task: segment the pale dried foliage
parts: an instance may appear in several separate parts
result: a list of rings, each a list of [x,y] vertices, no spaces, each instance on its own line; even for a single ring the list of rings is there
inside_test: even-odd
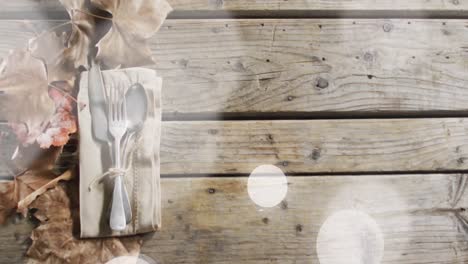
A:
[[[68,171],[58,176],[51,172],[56,163],[63,148],[57,148],[41,149],[31,146],[27,147],[22,147],[15,159],[10,161],[8,165],[12,171],[16,174],[14,181],[8,181],[0,182],[0,224],[3,224],[10,215],[15,212],[26,214],[28,205],[39,195],[56,185],[61,180],[68,180],[72,178],[72,172]]]
[[[64,53],[64,57],[73,61],[75,68],[82,66],[88,66],[88,57],[90,54],[90,48],[92,36],[95,32],[95,24],[94,17],[90,13],[86,5],[84,0],[59,0],[66,9],[70,17],[72,25],[72,30],[67,42],[67,47]]]
[[[139,236],[120,238],[91,239],[81,240],[76,238],[74,232],[78,222],[78,197],[77,193],[72,191],[76,187],[76,182],[71,182],[69,188],[59,185],[40,196],[30,207],[38,210],[34,215],[41,223],[40,226],[33,230],[31,238],[33,242],[26,255],[30,258],[29,263],[57,263],[86,264],[105,263],[114,257],[123,256],[135,256],[139,254],[142,241]]]
[[[61,181],[67,181],[72,179],[73,175],[71,171],[68,171],[58,176],[49,171],[36,171],[30,170],[16,177],[14,181],[8,181],[0,182],[0,224],[4,224],[9,216],[16,211],[26,216],[28,212],[30,204],[39,196],[57,185]]]
[[[77,129],[75,114],[76,102],[73,96],[76,95],[76,78],[82,69],[88,67],[88,59],[95,55],[97,61],[108,68],[139,66],[153,64],[148,41],[158,30],[172,9],[166,0],[115,1],[111,0],[60,0],[70,16],[70,21],[49,32],[44,32],[29,41],[27,48],[13,51],[5,58],[0,66],[0,120],[6,120],[17,139],[18,146],[12,160],[3,161],[15,175],[14,181],[0,182],[0,224],[3,224],[12,213],[19,212],[25,215],[32,209],[37,209],[34,215],[41,223],[34,229],[31,237],[33,242],[27,253],[29,263],[103,263],[115,257],[135,255],[139,253],[142,241],[139,236],[124,238],[93,239],[79,240],[74,235],[79,222],[77,187],[77,180],[67,185],[60,182],[72,180],[74,175],[70,169],[59,176],[52,172],[63,146],[68,142],[70,134],[75,133]],[[108,27],[101,38],[102,32],[97,32],[96,26],[99,21]],[[112,17],[93,14],[96,9],[109,13]],[[68,26],[71,30],[56,32],[62,26]],[[0,139],[0,148],[4,147],[4,142]],[[94,53],[93,44],[97,49],[97,54]]]
[[[30,40],[29,43],[28,48],[32,55],[37,58],[42,60],[45,64],[47,69],[47,73],[48,83],[66,80],[73,81],[76,75],[74,67],[74,58],[67,55],[70,55],[66,52],[67,38],[65,31],[58,35],[54,32],[44,32],[37,37]]]
[[[16,126],[25,125],[24,138],[19,140],[32,144],[39,134],[44,130],[55,111],[55,105],[52,99],[49,97],[48,90],[47,74],[45,66],[42,61],[32,56],[28,51],[19,50],[11,53],[5,60],[0,70],[0,120],[7,120]]]
[[[159,29],[169,13],[172,9],[170,5],[164,0],[117,1],[101,0],[91,0],[91,2],[100,8],[112,14],[112,26],[103,38],[97,44],[98,50],[97,59],[104,62],[107,66],[114,67],[121,66],[125,67],[147,65],[154,64],[149,46],[147,42]]]

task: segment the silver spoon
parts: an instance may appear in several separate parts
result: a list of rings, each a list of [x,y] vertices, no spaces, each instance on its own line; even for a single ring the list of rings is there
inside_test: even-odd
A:
[[[147,98],[146,93],[143,86],[137,83],[132,85],[127,91],[125,95],[125,99],[127,104],[127,113],[128,125],[127,134],[124,143],[123,147],[124,151],[124,164],[126,165],[127,160],[129,152],[127,149],[129,141],[133,138],[135,134],[141,130],[146,119],[147,111]],[[125,215],[127,224],[131,222],[132,216],[132,212],[129,200],[127,191],[123,183],[123,198]]]

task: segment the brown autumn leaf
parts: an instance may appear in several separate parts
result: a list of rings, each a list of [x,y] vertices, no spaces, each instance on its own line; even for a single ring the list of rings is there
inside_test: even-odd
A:
[[[64,52],[63,56],[66,58],[70,58],[74,63],[75,68],[79,68],[81,66],[88,67],[88,56],[90,52],[91,37],[94,33],[95,25],[93,16],[91,16],[89,10],[87,9],[85,0],[59,0],[66,9],[70,17],[72,25],[72,30],[67,41],[67,47]]]
[[[58,147],[63,146],[70,140],[70,134],[77,132],[77,124],[75,116],[73,113],[75,103],[73,98],[66,91],[62,89],[58,90],[58,82],[57,85],[54,85],[49,92],[49,94],[53,99],[56,105],[56,109],[55,113],[52,117],[46,130],[42,134],[37,137],[37,141],[41,148],[49,148],[52,146]],[[68,85],[62,85],[62,87],[66,87]]]
[[[5,223],[7,218],[13,213],[16,207],[16,202],[14,190],[15,190],[15,183],[12,181],[2,181],[4,182],[0,182],[0,224],[4,224]]]
[[[57,176],[48,171],[38,172],[29,171],[22,175],[17,177],[16,177],[14,181],[6,181],[0,182],[0,224],[4,224],[7,218],[13,214],[16,210],[26,216],[28,210],[28,206],[40,195],[57,185],[59,181],[72,179],[73,175],[70,170],[59,176]]]
[[[28,210],[28,206],[39,196],[48,190],[54,187],[61,181],[67,181],[73,179],[73,173],[69,170],[58,176],[57,176],[50,171],[29,171],[22,175],[16,177],[16,183],[17,207],[17,211],[26,216]]]
[[[46,67],[42,61],[32,56],[29,51],[15,50],[5,60],[0,68],[0,120],[7,120],[15,130],[20,131],[23,136],[22,142],[26,144],[32,144],[39,135],[44,129],[55,111],[55,102],[49,97]]]
[[[28,171],[23,174],[15,177],[16,185],[15,192],[17,201],[20,201],[35,191],[54,179],[57,176],[51,172],[53,171]]]
[[[40,221],[40,225],[31,234],[32,244],[28,250],[27,255],[30,259],[28,263],[57,263],[86,264],[105,263],[113,258],[120,256],[134,256],[138,255],[141,247],[142,241],[140,236],[120,238],[87,239],[83,240],[77,239],[74,235],[74,227],[78,226],[79,217],[78,208],[78,203],[77,182],[75,180],[66,186],[60,184],[41,195],[30,207],[38,209],[33,215]]]
[[[126,67],[146,65],[154,63],[151,57],[151,51],[146,41],[157,32],[169,13],[172,9],[167,0],[151,0],[129,1],[97,0],[90,1],[98,7],[112,14],[112,26],[102,39],[96,45],[98,48],[97,59],[101,61],[109,67],[115,67],[122,66]]]
[[[49,95],[53,100],[55,105],[55,111],[48,121],[46,126],[37,131],[30,133],[25,124],[10,123],[9,125],[23,147],[26,147],[37,142],[42,149],[52,148],[50,146],[59,147],[64,146],[70,138],[70,134],[77,132],[77,125],[76,118],[73,112],[76,100],[71,96],[72,89],[67,82],[57,82],[50,86]]]

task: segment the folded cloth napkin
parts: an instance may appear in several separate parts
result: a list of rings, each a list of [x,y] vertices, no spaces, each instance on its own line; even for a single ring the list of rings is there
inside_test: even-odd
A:
[[[103,101],[99,103],[94,96],[97,92],[91,89],[102,89],[90,82],[92,72],[84,72],[81,77],[78,98],[80,108],[78,113],[80,138],[79,148],[80,168],[80,225],[82,238],[118,236],[124,236],[154,231],[161,227],[160,185],[160,160],[159,155],[161,128],[161,88],[162,80],[157,76],[155,71],[142,68],[129,68],[119,70],[103,71],[102,76],[104,91],[99,91],[103,96]],[[128,90],[139,84],[145,89],[147,100],[147,116],[141,130],[129,142],[124,163],[127,167],[123,180],[128,192],[133,215],[132,220],[123,231],[112,231],[109,222],[114,180],[107,172],[112,165],[112,156],[109,144],[103,137],[113,138],[108,134],[107,128],[105,95],[113,85],[124,85]],[[105,132],[98,136],[93,132],[93,126],[100,126]],[[133,105],[127,105],[127,109],[131,109]],[[91,113],[96,115],[93,121]]]

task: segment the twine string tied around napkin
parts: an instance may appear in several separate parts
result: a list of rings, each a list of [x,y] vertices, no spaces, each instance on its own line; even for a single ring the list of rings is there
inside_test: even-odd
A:
[[[103,178],[108,177],[109,177],[112,179],[118,176],[125,176],[129,169],[127,168],[117,168],[111,167],[104,173],[98,176],[94,177],[91,181],[88,186],[88,191],[91,191],[92,189],[92,188],[96,182],[101,182]]]

